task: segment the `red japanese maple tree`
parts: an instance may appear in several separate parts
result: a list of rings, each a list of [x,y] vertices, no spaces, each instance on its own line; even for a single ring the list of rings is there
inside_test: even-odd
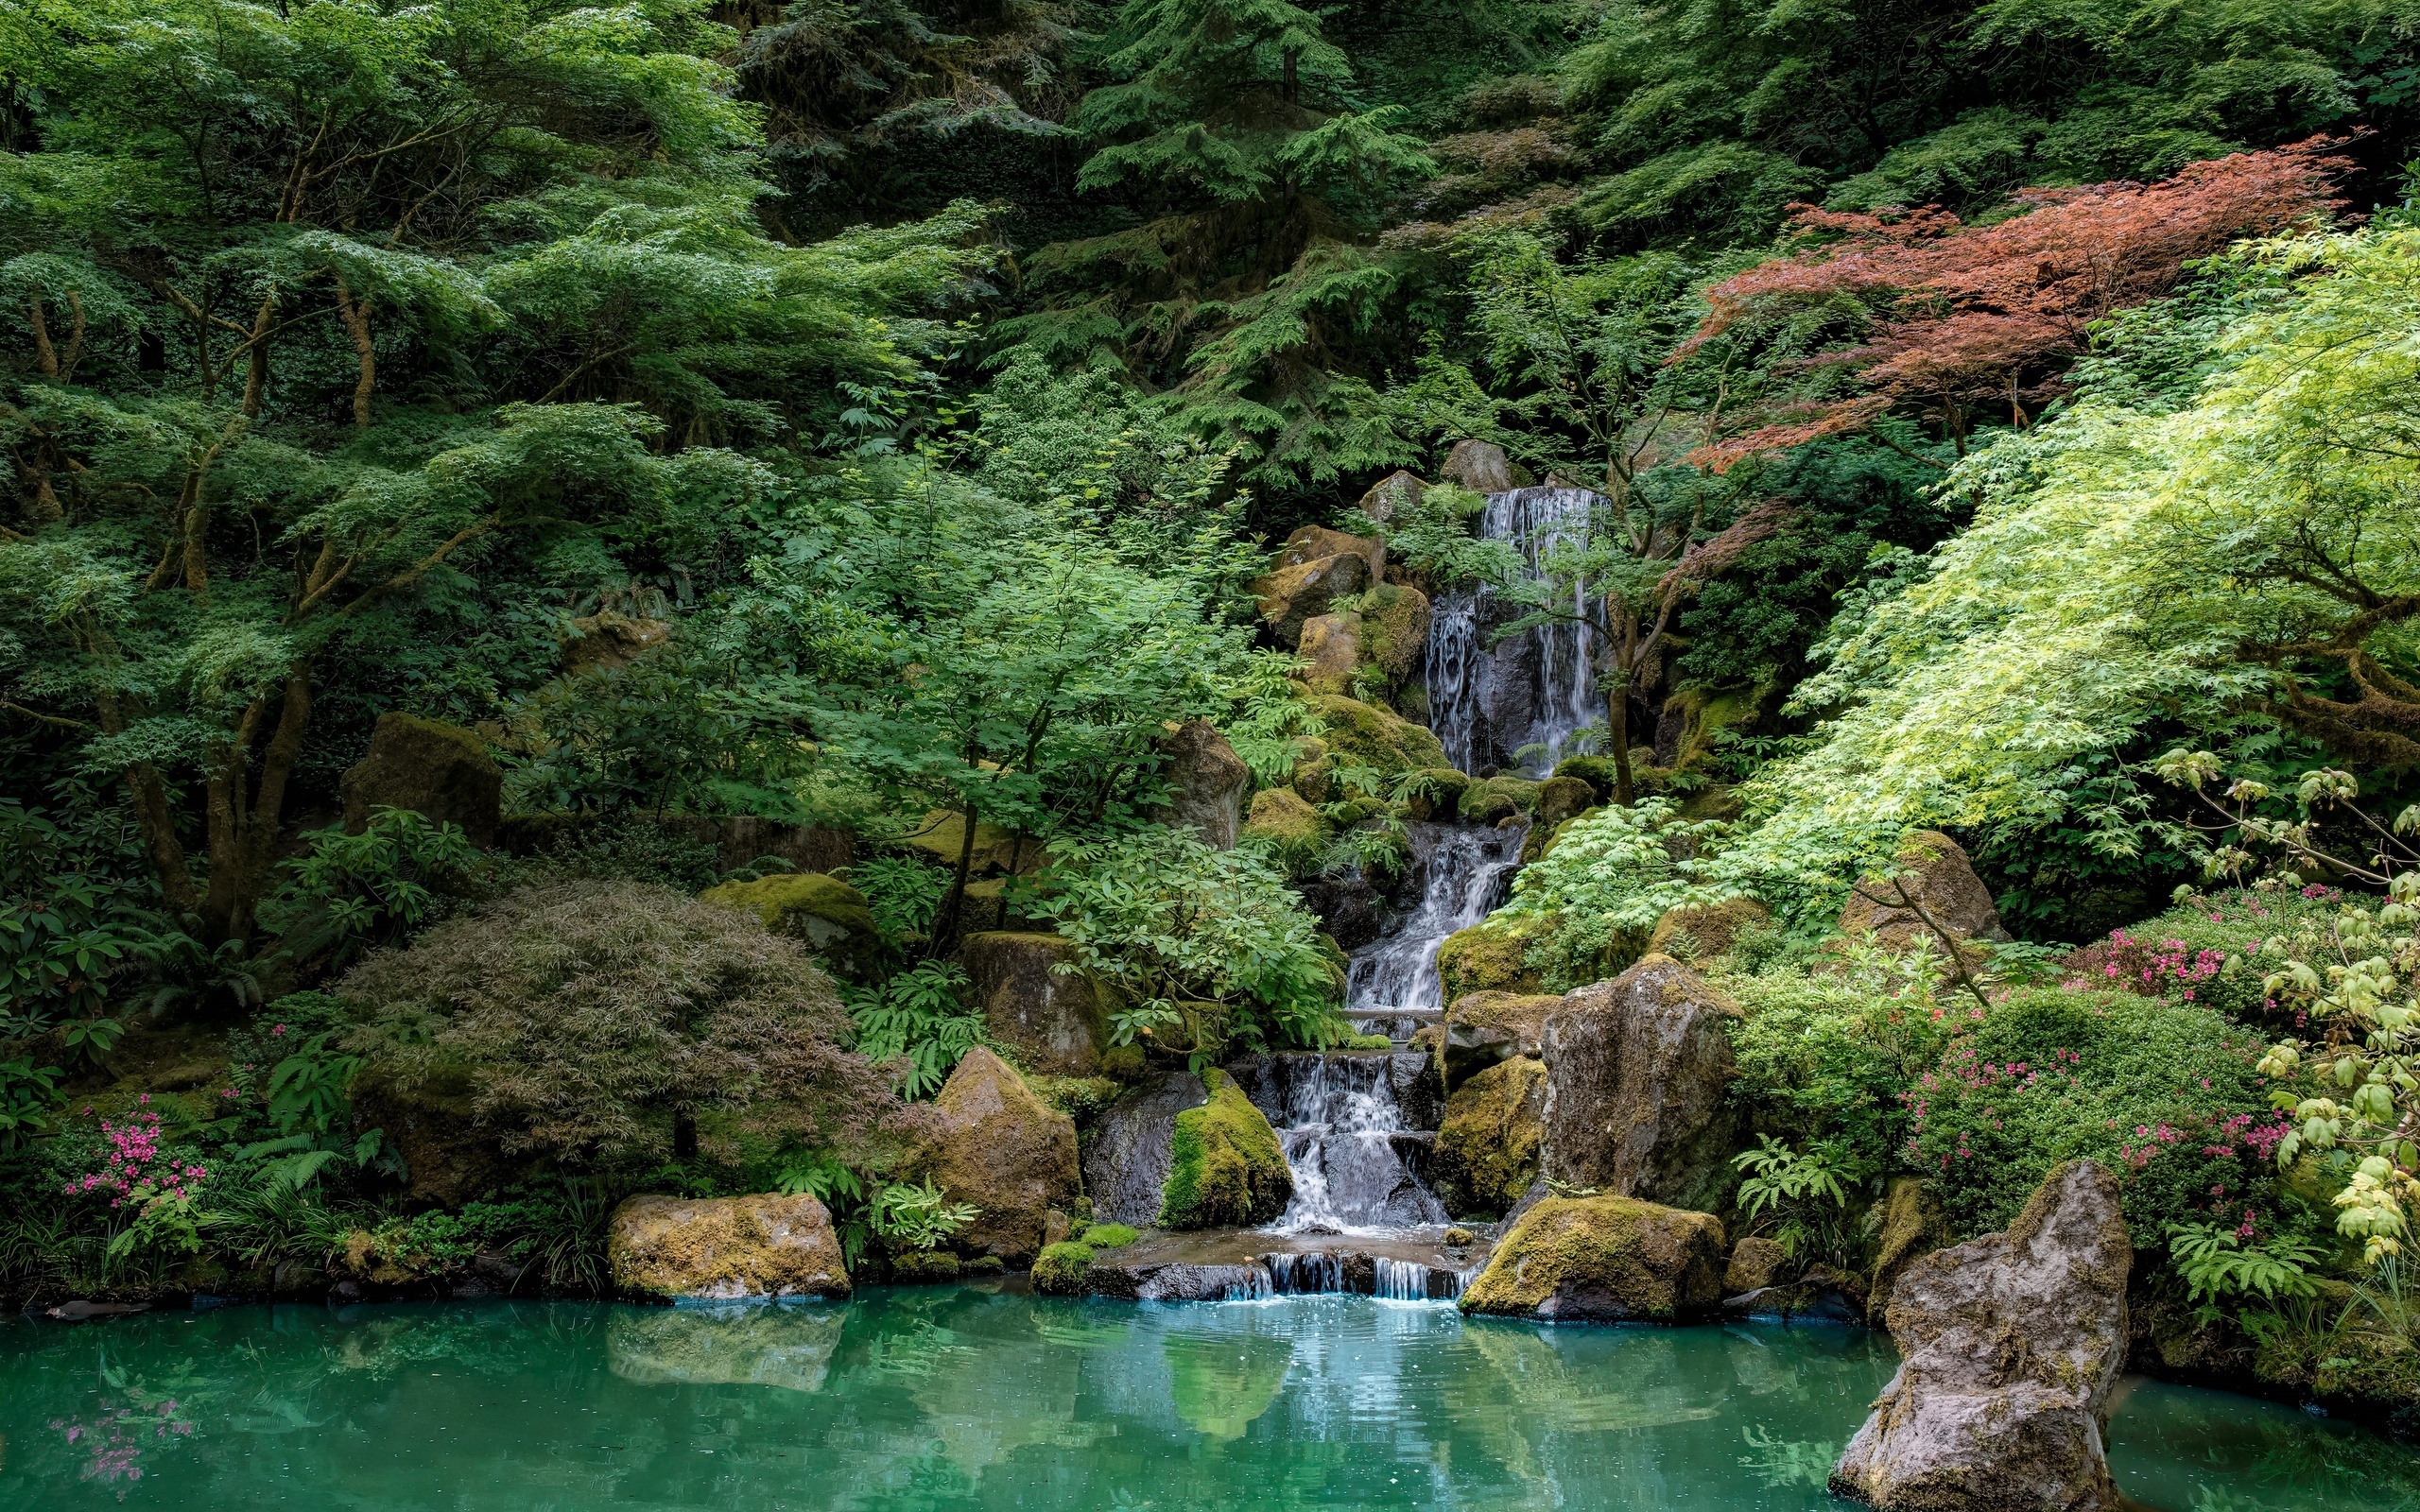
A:
[[[2021,424],[2028,406],[2054,395],[2068,361],[2086,350],[2091,323],[2172,288],[2187,262],[2218,252],[2239,237],[2273,233],[2342,208],[2333,184],[2353,164],[2334,152],[2346,138],[2314,137],[2299,144],[2196,163],[2159,182],[2028,189],[2014,197],[2027,212],[1990,225],[1967,225],[1937,207],[1867,215],[1792,207],[1797,231],[1834,237],[1817,248],[1765,262],[1713,287],[1708,314],[1680,355],[1738,325],[1848,297],[1875,311],[1862,343],[1806,361],[1853,367],[1868,391],[1852,398],[1767,410],[1753,430],[1700,447],[1689,459],[1720,472],[1750,456],[1858,429],[1899,404],[1914,404],[1942,425],[1962,455],[1974,416],[2001,405]]]

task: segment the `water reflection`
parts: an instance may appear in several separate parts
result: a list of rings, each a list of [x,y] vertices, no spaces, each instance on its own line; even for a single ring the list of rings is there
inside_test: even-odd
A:
[[[1379,1509],[1603,1507],[1650,1512],[1828,1509],[1824,1475],[1893,1365],[1886,1345],[1852,1329],[1552,1329],[1461,1318],[1449,1308],[1316,1297],[1232,1305],[1139,1306],[1029,1298],[970,1286],[872,1293],[846,1306],[666,1311],[559,1304],[247,1309],[88,1325],[0,1324],[0,1507],[153,1504],[182,1512],[243,1512],[310,1494],[368,1511],[531,1512],[605,1506],[757,1509],[1322,1506]],[[2128,1398],[2112,1430],[2113,1455],[2127,1494],[2159,1512],[2420,1512],[2420,1476],[2409,1449],[2265,1403],[2148,1384]]]

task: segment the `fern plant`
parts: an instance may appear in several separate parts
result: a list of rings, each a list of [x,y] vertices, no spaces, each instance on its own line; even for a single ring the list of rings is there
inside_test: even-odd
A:
[[[966,1052],[986,1040],[983,1017],[965,1010],[961,995],[970,984],[963,969],[951,962],[928,959],[892,976],[878,988],[842,989],[856,1028],[856,1049],[873,1062],[903,1062],[896,1083],[900,1094],[912,1100],[926,1097],[939,1089]]]
[[[2222,1315],[2221,1304],[2233,1300],[2271,1303],[2315,1295],[2317,1285],[2308,1271],[2323,1258],[2316,1247],[2296,1236],[2278,1234],[2255,1246],[2240,1229],[2219,1224],[2174,1224],[2169,1228],[2171,1259],[2202,1322],[2216,1322]]]
[[[1740,1209],[1754,1228],[1772,1222],[1775,1239],[1797,1263],[1845,1261],[1847,1246],[1846,1211],[1853,1172],[1820,1143],[1800,1154],[1770,1135],[1758,1134],[1759,1147],[1734,1157],[1734,1164],[1747,1174],[1737,1194]]]

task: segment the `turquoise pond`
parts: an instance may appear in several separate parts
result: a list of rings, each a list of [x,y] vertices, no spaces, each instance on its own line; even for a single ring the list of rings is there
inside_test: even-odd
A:
[[[1762,1325],[1678,1329],[1549,1327],[1462,1318],[1451,1306],[1327,1297],[1217,1304],[1065,1302],[969,1286],[868,1292],[853,1304],[691,1311],[561,1302],[243,1307],[74,1325],[25,1320],[0,1328],[0,1509],[151,1506],[199,1512],[279,1506],[504,1512],[586,1508],[1176,1508],[1255,1506],[1735,1509],[1841,1506],[1821,1489],[1824,1471],[1893,1367],[1888,1342],[1854,1329]],[[2251,1399],[2135,1383],[2115,1415],[2111,1452],[2122,1487],[2146,1506],[2183,1512],[2377,1512],[2420,1505],[2420,1456],[2381,1437]]]

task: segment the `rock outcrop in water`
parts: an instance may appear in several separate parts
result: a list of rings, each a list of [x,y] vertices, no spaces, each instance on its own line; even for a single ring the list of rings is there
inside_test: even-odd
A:
[[[664,1298],[701,1300],[732,1300],[804,1296],[847,1297],[852,1286],[828,1211],[817,1198],[801,1193],[699,1200],[643,1194],[625,1200],[609,1220],[608,1261],[614,1286],[623,1292]]]
[[[1724,1103],[1734,1063],[1727,1025],[1740,1010],[1690,970],[1668,957],[1650,955],[1613,981],[1575,989],[1547,1020],[1543,1036],[1547,1071],[1543,1175],[1571,1185],[1675,1206],[1712,1210],[1737,1179],[1730,1157],[1737,1146],[1736,1119]]]
[[[2126,1287],[2133,1252],[2115,1176],[2086,1160],[2055,1168],[2008,1229],[1921,1257],[1899,1276],[1886,1314],[1903,1363],[1831,1474],[1831,1490],[1890,1512],[2114,1512],[2122,1505],[2106,1463],[2103,1433],[2127,1343]]]
[[[954,1236],[954,1246],[963,1253],[995,1255],[1010,1266],[1028,1263],[1045,1245],[1049,1212],[1070,1209],[1081,1187],[1074,1122],[1042,1102],[1011,1066],[979,1045],[962,1057],[933,1103],[927,1127],[907,1165],[906,1176],[934,1179],[952,1201],[974,1204],[979,1214]]]
[[[1720,1302],[1725,1260],[1722,1223],[1710,1214],[1677,1210],[1621,1196],[1599,1195],[1582,1198],[1546,1197],[1532,1204],[1496,1246],[1485,1269],[1464,1293],[1460,1302],[1464,1312],[1570,1321],[1669,1321],[1706,1311]]]

